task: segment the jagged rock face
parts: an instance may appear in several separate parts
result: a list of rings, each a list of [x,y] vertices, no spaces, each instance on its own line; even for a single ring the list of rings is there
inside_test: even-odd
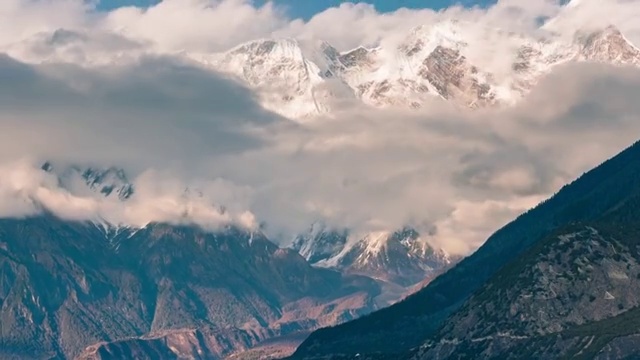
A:
[[[292,244],[292,248],[297,251],[306,259],[313,264],[323,261],[327,261],[341,252],[346,245],[348,234],[346,231],[335,231],[329,230],[319,224],[314,224],[308,233],[298,235]]]
[[[581,47],[579,56],[581,60],[615,64],[616,65],[640,65],[640,50],[634,46],[632,46],[619,30],[612,25],[603,30],[595,32],[579,38]]]
[[[572,42],[554,42],[548,39],[542,39],[524,44],[519,47],[516,55],[516,59],[512,67],[516,75],[512,81],[514,90],[522,95],[526,94],[539,80],[543,76],[549,72],[554,66],[571,62],[593,62],[621,66],[625,65],[632,66],[640,66],[640,51],[624,37],[617,28],[610,26],[605,29],[586,33],[578,32]]]
[[[126,175],[123,169],[112,167],[99,169],[97,168],[72,166],[65,168],[57,168],[51,162],[46,162],[40,167],[45,171],[56,176],[60,186],[74,193],[87,193],[98,194],[105,197],[116,197],[122,201],[128,200],[133,195],[135,190],[133,185]]]
[[[115,195],[121,200],[125,200],[129,198],[133,195],[134,191],[133,185],[128,180],[123,170],[112,167],[106,170],[86,169],[81,174],[82,178],[86,181],[88,186],[93,189],[106,196]]]
[[[371,50],[364,47],[357,47],[359,48],[343,53],[338,56],[339,63],[342,65],[343,69],[362,68],[369,68],[375,64],[375,50]]]
[[[356,92],[363,100],[366,104],[378,107],[396,107],[416,109],[421,108],[426,100],[433,96],[428,86],[421,81],[399,78],[401,79],[376,81],[368,81],[358,85]]]
[[[357,276],[344,276],[332,270],[313,268],[295,251],[279,248],[262,235],[230,228],[217,233],[207,233],[194,228],[154,224],[138,230],[122,230],[115,235],[89,223],[67,223],[48,216],[21,220],[0,219],[0,358],[73,358],[92,345],[85,353],[103,353],[106,358],[118,358],[117,354],[137,354],[136,358],[154,357],[153,351],[168,351],[179,357],[184,352],[215,359],[251,347],[266,339],[346,321],[375,310],[374,298],[381,291],[374,280]]]
[[[342,98],[349,98],[352,91],[339,80],[334,80],[334,71],[339,71],[339,53],[327,43],[306,45],[307,51],[297,40],[289,39],[260,40],[241,45],[226,53],[204,57],[199,60],[216,69],[236,76],[258,91],[262,104],[268,109],[292,118],[303,119],[310,116],[329,112],[334,102]]]
[[[438,273],[452,263],[448,255],[441,250],[435,250],[430,245],[420,238],[419,234],[413,229],[406,229],[392,233],[384,233],[370,234],[351,248],[337,260],[337,267],[346,269],[351,273],[362,274],[394,283],[406,287],[414,285]]]
[[[459,51],[439,46],[423,61],[424,68],[418,73],[431,83],[442,97],[449,100],[455,100],[470,107],[479,107],[488,105],[495,102],[495,96],[489,83],[481,80],[477,78],[478,70],[475,66],[469,65],[465,57],[461,55]]]

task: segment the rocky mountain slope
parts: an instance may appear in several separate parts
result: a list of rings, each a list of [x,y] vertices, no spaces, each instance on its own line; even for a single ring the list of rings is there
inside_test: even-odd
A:
[[[619,336],[640,332],[637,326],[615,329],[619,325],[611,326],[612,332],[602,325],[608,321],[613,324],[637,312],[640,299],[637,295],[640,285],[640,273],[637,225],[626,221],[618,223],[614,217],[636,211],[625,204],[603,221],[596,221],[590,225],[578,223],[559,230],[499,272],[457,312],[445,324],[435,337],[420,349],[414,359],[443,359],[462,356],[478,358],[557,358],[561,356],[590,358],[602,351],[603,347]],[[585,331],[590,326],[591,332]]]
[[[7,359],[73,358],[83,353],[83,358],[154,357],[153,353],[182,357],[216,359],[253,346],[265,339],[349,320],[375,309],[372,299],[379,294],[380,288],[375,281],[365,277],[343,275],[335,271],[312,267],[295,251],[279,248],[262,235],[232,228],[209,234],[196,228],[153,224],[135,231],[122,230],[112,239],[101,227],[88,223],[73,223],[61,221],[51,216],[41,216],[34,218],[0,220],[0,357]]]
[[[299,253],[313,266],[335,270],[345,274],[362,275],[377,280],[385,286],[385,296],[380,298],[380,306],[388,305],[406,295],[407,290],[440,274],[442,270],[456,262],[457,258],[452,258],[441,249],[435,249],[422,239],[417,231],[408,227],[394,232],[388,231],[351,235],[348,230],[338,231],[329,229],[317,222],[311,226],[308,232],[298,235],[289,247]],[[60,186],[74,194],[87,196],[112,197],[124,202],[130,199],[135,193],[135,187],[122,169],[112,167],[104,169],[78,166],[56,167],[48,161],[41,168],[57,177]],[[107,232],[127,225],[109,224],[107,220],[97,219]],[[198,189],[187,189],[186,192],[197,194]]]
[[[638,328],[624,326],[634,315],[639,301],[636,294],[638,266],[637,227],[640,193],[640,142],[566,186],[554,196],[498,231],[475,253],[432,282],[425,288],[399,303],[352,322],[314,332],[296,351],[294,358],[352,358],[357,354],[378,357],[403,358],[408,356],[410,350],[425,345],[416,356],[420,358],[453,358],[468,351],[487,357],[497,357],[532,349],[543,355],[544,348],[527,341],[549,341],[557,346],[563,345],[550,340],[570,334],[584,334],[568,349],[589,342],[589,335],[598,338],[598,351],[607,344],[612,352],[629,348],[627,339],[617,337],[633,335]],[[583,330],[601,323],[611,327],[605,331]]]

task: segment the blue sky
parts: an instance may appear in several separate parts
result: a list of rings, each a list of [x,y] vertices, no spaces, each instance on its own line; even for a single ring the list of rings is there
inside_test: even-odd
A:
[[[426,8],[441,9],[456,4],[461,4],[467,6],[480,5],[484,6],[495,1],[493,0],[378,0],[376,1],[363,1],[374,4],[379,11],[386,12],[392,11],[402,7],[413,8]],[[321,11],[327,8],[338,5],[345,1],[331,0],[275,0],[275,3],[286,6],[291,17],[299,18],[297,17],[308,18]],[[158,0],[100,0],[100,9],[111,9],[123,6],[130,5],[147,6],[158,2]],[[264,3],[267,0],[255,0],[256,4]]]

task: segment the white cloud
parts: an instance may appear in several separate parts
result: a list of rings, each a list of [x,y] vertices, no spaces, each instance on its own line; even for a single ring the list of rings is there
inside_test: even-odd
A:
[[[257,225],[254,215],[247,211],[246,190],[220,179],[204,183],[183,181],[178,181],[169,174],[163,174],[150,170],[144,172],[133,181],[136,185],[136,191],[129,201],[122,201],[115,197],[105,197],[98,193],[84,192],[62,187],[57,177],[40,169],[36,161],[22,159],[0,165],[0,196],[2,200],[0,208],[0,217],[17,217],[32,216],[44,211],[68,220],[104,222],[115,225],[142,227],[152,222],[161,222],[175,224],[196,224],[206,229],[215,230],[225,225],[234,224],[250,229],[255,229]],[[200,191],[185,191],[185,188],[196,188]],[[226,202],[230,207],[218,205]]]
[[[165,0],[154,6],[144,9],[133,7],[120,8],[111,12],[104,18],[102,26],[125,36],[150,42],[159,50],[167,52],[184,51],[196,51],[205,52],[225,50],[241,42],[270,35],[274,31],[286,25],[288,22],[284,15],[270,3],[257,8],[248,0]]]
[[[80,0],[5,0],[0,3],[0,46],[5,46],[9,44],[23,41],[37,33],[53,31],[60,28],[82,28],[90,26],[91,16],[89,16],[92,8]]]
[[[535,196],[514,198],[508,201],[487,200],[483,201],[473,201],[461,200],[453,204],[454,210],[447,216],[434,223],[437,233],[428,240],[434,245],[445,249],[452,254],[468,254],[482,245],[486,238],[478,235],[483,234],[489,234],[496,230],[496,224],[505,224],[542,201],[546,196]]]
[[[490,9],[453,8],[443,12],[403,10],[381,15],[365,4],[346,4],[313,17],[309,22],[291,21],[270,4],[257,9],[245,1],[167,1],[147,10],[128,8],[102,14],[78,1],[10,1],[0,4],[0,47],[8,47],[12,55],[38,64],[41,60],[70,59],[72,63],[100,65],[84,68],[69,64],[29,65],[4,57],[0,63],[0,151],[0,216],[26,216],[43,208],[69,219],[100,218],[140,226],[150,221],[191,222],[211,227],[230,222],[250,226],[265,221],[268,233],[287,236],[307,228],[312,221],[323,220],[330,225],[364,231],[386,230],[408,224],[436,230],[430,240],[454,253],[466,253],[480,245],[492,231],[581,173],[633,142],[640,129],[638,94],[640,77],[635,70],[588,66],[562,69],[541,84],[526,101],[514,109],[466,112],[433,105],[425,113],[347,108],[330,118],[301,127],[260,108],[252,92],[220,75],[187,65],[170,54],[183,50],[201,52],[219,51],[251,38],[274,35],[324,38],[343,49],[363,43],[395,41],[413,26],[455,17],[476,25],[535,32],[538,17],[556,15],[562,9],[551,1],[504,0]],[[135,177],[136,195],[125,203],[59,188],[55,178],[37,169],[37,163],[46,159],[66,163],[123,167]],[[625,14],[635,14],[639,3],[608,0],[615,10],[605,9],[633,36],[636,25],[626,20]],[[573,12],[573,21],[590,21],[592,9],[590,4],[582,14]],[[139,59],[133,63],[116,61],[132,54]],[[185,188],[201,189],[203,196],[184,193]],[[508,44],[497,44],[493,51],[508,51]]]
[[[636,44],[640,43],[640,24],[637,20],[640,15],[640,2],[637,0],[609,0],[605,1],[591,0],[574,1],[576,5],[560,10],[554,21],[547,25],[551,30],[570,35],[577,29],[582,29],[587,31],[604,27],[613,24],[617,26],[628,38]]]
[[[56,80],[48,76],[48,67],[31,67],[5,61],[3,70],[13,72],[20,91],[11,83],[0,84],[0,101],[3,105],[0,138],[4,163],[28,155],[37,160],[51,159],[63,162],[105,166],[122,164],[134,175],[137,192],[126,204],[58,188],[55,179],[22,163],[3,166],[0,195],[14,200],[4,201],[0,215],[30,215],[42,207],[68,219],[97,218],[140,226],[150,221],[192,222],[211,228],[227,223],[252,224],[265,221],[269,234],[291,234],[306,229],[312,221],[323,220],[329,225],[367,232],[410,225],[437,230],[429,240],[455,253],[468,251],[479,245],[491,231],[560,187],[564,183],[633,142],[640,129],[639,110],[635,95],[640,87],[638,71],[585,65],[563,70],[542,83],[529,100],[514,109],[483,112],[462,112],[434,106],[424,113],[353,109],[307,126],[296,125],[261,110],[252,99],[251,93],[215,75],[208,78],[196,70],[150,61],[109,78],[100,73],[76,70],[58,71]],[[67,77],[90,84],[79,94],[64,87]],[[235,98],[219,98],[216,113],[207,97],[199,101],[198,93],[221,96],[235,92]],[[192,79],[193,92],[186,95],[173,79]],[[201,190],[204,196],[184,196],[186,187]],[[531,112],[531,108],[546,108],[547,112]],[[147,93],[144,97],[134,96],[137,91]]]
[[[383,14],[376,11],[373,5],[365,3],[344,3],[337,7],[328,9],[316,15],[306,22],[299,19],[293,21],[275,34],[280,36],[319,39],[325,40],[341,50],[348,50],[361,45],[370,46],[375,46],[383,39],[393,35],[406,34],[415,26],[432,23],[438,19],[438,14],[431,9],[417,10],[400,9],[392,13]]]
[[[540,25],[540,19],[558,16],[562,18],[553,29],[564,32],[571,37],[576,29],[615,23],[634,40],[640,40],[640,27],[636,20],[640,12],[637,0],[583,0],[571,9],[564,9],[557,0],[501,0],[489,8],[466,8],[455,6],[441,11],[400,9],[391,13],[378,13],[372,5],[364,3],[345,3],[317,14],[308,21],[287,18],[285,10],[268,2],[258,7],[248,0],[165,0],[149,8],[125,7],[106,12],[99,12],[92,5],[81,0],[5,0],[0,6],[0,48],[19,47],[25,42],[60,29],[88,34],[90,42],[97,42],[103,45],[109,41],[95,32],[107,32],[144,45],[150,51],[170,54],[182,51],[204,53],[226,50],[244,41],[271,36],[320,39],[325,40],[343,51],[361,45],[371,45],[386,41],[398,41],[398,37],[403,37],[415,26],[430,25],[443,20],[456,19],[466,23],[471,35],[483,36],[483,28],[489,27],[518,32],[535,31]],[[62,46],[49,39],[48,46]],[[116,49],[111,49],[116,57],[120,52]],[[484,41],[485,45],[494,41]]]

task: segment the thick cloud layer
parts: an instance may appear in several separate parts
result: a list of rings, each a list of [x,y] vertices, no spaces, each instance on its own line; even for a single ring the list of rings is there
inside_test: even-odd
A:
[[[288,37],[321,39],[327,41],[342,50],[396,40],[414,27],[451,19],[462,21],[477,29],[489,27],[518,32],[539,30],[541,23],[551,18],[559,18],[544,28],[573,36],[576,29],[590,29],[615,24],[636,43],[640,42],[640,25],[637,21],[640,11],[638,0],[572,0],[577,6],[563,7],[564,0],[501,0],[490,8],[464,8],[456,6],[441,11],[400,9],[392,13],[378,13],[372,5],[364,3],[346,3],[318,14],[307,21],[286,18],[286,9],[279,9],[269,2],[259,8],[248,0],[165,0],[150,8],[125,7],[106,13],[96,11],[90,3],[79,0],[3,0],[0,5],[0,47],[21,53],[26,42],[30,43],[59,29],[82,33],[82,43],[100,43],[99,49],[86,44],[82,47],[67,37],[59,36],[39,44],[40,56],[46,55],[44,47],[49,47],[48,51],[69,51],[78,56],[89,48],[92,53],[109,51],[113,52],[130,51],[136,44],[161,53],[174,53],[183,51],[204,53],[226,50],[242,42],[265,37]],[[479,37],[483,31],[475,31]]]
[[[260,107],[254,100],[250,91],[216,74],[180,64],[170,59],[150,58],[137,65],[86,70],[74,65],[28,65],[6,57],[0,59],[0,76],[3,80],[0,86],[0,158],[12,159],[18,156],[46,156],[52,160],[64,159],[74,162],[108,161],[126,166],[130,163],[145,163],[149,166],[166,166],[176,162],[183,163],[185,159],[192,159],[194,164],[182,164],[188,167],[196,165],[211,154],[242,151],[261,145],[265,140],[250,132],[255,128],[264,129],[283,121]]]
[[[77,1],[7,1],[0,4],[0,14],[14,14],[1,21],[0,43],[13,57],[0,58],[0,216],[24,216],[46,209],[66,218],[100,220],[141,226],[150,221],[193,222],[211,228],[230,222],[252,227],[262,222],[264,230],[285,242],[315,221],[363,232],[413,225],[430,234],[429,241],[455,254],[465,254],[479,246],[492,231],[557,190],[560,186],[632,143],[640,132],[639,70],[590,65],[576,65],[556,71],[515,108],[467,112],[435,102],[422,112],[385,111],[354,107],[302,126],[261,109],[252,92],[219,74],[187,64],[174,55],[181,50],[210,53],[256,37],[294,34],[315,38],[320,33],[344,49],[364,42],[393,41],[394,33],[403,33],[411,26],[453,16],[481,23],[536,31],[536,20],[565,11],[548,1],[503,1],[489,10],[452,8],[442,13],[403,10],[389,15],[378,14],[369,6],[347,4],[320,14],[306,23],[286,19],[284,13],[270,5],[258,9],[243,1],[168,0],[148,10],[129,8],[101,14]],[[127,203],[59,188],[56,178],[38,169],[45,159],[64,164],[123,167],[134,180],[137,192]],[[640,8],[637,1],[613,2],[614,8],[632,14]],[[638,36],[619,11],[613,14],[629,36]],[[62,52],[72,63],[63,64],[44,61]],[[128,55],[137,53],[137,61],[119,63],[117,54]],[[339,23],[359,23],[358,30],[345,33]],[[224,23],[234,11],[242,15]]]

